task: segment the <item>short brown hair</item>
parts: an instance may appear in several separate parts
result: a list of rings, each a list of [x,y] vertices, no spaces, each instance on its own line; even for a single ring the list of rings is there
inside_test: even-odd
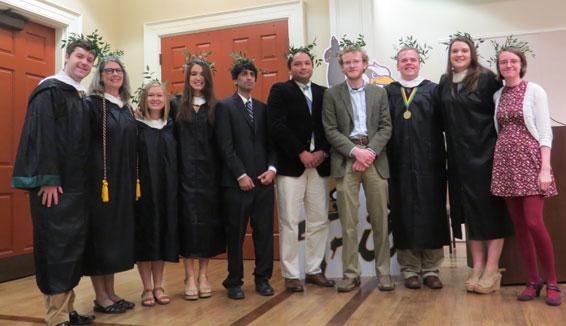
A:
[[[356,47],[349,45],[351,46],[346,46],[341,53],[338,58],[338,63],[339,61],[340,66],[343,66],[343,56],[345,53],[354,52],[361,52],[362,56],[362,61],[365,63],[369,63],[369,57],[363,48]]]
[[[85,50],[94,54],[94,55],[96,59],[96,54],[90,51],[92,51],[93,50],[91,45],[87,40],[83,39],[79,39],[69,43],[66,47],[66,54],[70,57],[71,55],[77,47],[83,48]]]
[[[501,73],[499,65],[499,57],[503,51],[508,52],[509,52],[516,55],[520,58],[521,61],[520,78],[524,77],[527,71],[527,62],[525,54],[518,48],[513,46],[509,46],[502,49],[497,55],[497,60],[496,64],[497,70],[497,75],[498,79],[502,80],[504,79]]]

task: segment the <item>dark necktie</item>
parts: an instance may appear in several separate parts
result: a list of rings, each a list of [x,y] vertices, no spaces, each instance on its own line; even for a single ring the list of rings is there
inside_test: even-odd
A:
[[[253,123],[254,119],[253,111],[252,102],[253,101],[249,100],[245,103],[246,110],[250,118],[252,123]]]

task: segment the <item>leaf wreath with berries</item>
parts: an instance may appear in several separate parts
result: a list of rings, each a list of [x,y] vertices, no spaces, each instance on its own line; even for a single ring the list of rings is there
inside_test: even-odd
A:
[[[292,59],[295,55],[296,54],[300,52],[306,53],[310,58],[313,64],[313,66],[317,67],[321,65],[322,63],[322,59],[316,57],[316,56],[313,52],[314,47],[317,45],[316,42],[316,38],[315,38],[312,43],[305,45],[307,46],[296,47],[292,45],[289,42],[288,48],[288,52],[284,54],[284,57],[288,60]]]
[[[250,64],[254,65],[255,59],[251,59],[247,57],[245,53],[240,52],[238,53],[234,53],[234,52],[229,55],[234,59],[234,60],[231,67],[227,70],[232,71],[237,67],[237,66],[246,64]],[[268,72],[267,70],[259,68],[257,68],[258,72],[264,74]]]
[[[396,53],[396,55],[390,58],[396,61],[398,60],[398,54],[401,50],[406,49],[414,49],[418,54],[420,63],[425,64],[426,59],[428,59],[428,52],[433,48],[425,43],[421,46],[416,39],[411,36],[406,37],[400,37],[398,45],[393,45]]]
[[[473,45],[474,44],[477,53],[477,51],[481,43],[482,43],[486,40],[479,38],[475,41],[470,34],[466,32],[462,32],[458,31],[456,33],[449,35],[449,40],[441,44],[447,45],[447,50],[453,42],[458,38],[465,38],[472,42]]]
[[[506,39],[502,44],[494,40],[490,41],[493,47],[495,52],[494,56],[490,57],[487,61],[490,66],[497,63],[497,59],[501,51],[509,47],[513,47],[518,49],[525,54],[530,54],[535,59],[535,54],[526,41],[520,41],[512,35],[508,35]]]
[[[114,57],[118,59],[122,58],[124,54],[124,50],[119,50],[111,51],[111,46],[108,42],[102,41],[103,37],[98,34],[98,30],[96,29],[90,34],[85,36],[84,34],[70,33],[69,37],[65,40],[62,40],[62,44],[61,48],[65,48],[67,45],[80,40],[86,40],[90,44],[91,50],[88,52],[92,53],[96,56],[96,60],[94,64],[97,68],[103,58],[109,56]]]
[[[358,34],[358,37],[353,41],[349,39],[348,39],[346,34],[344,34],[344,36],[340,39],[339,43],[340,51],[339,51],[334,55],[338,58],[346,47],[350,47],[355,51],[363,50],[361,49],[366,46],[366,44],[364,40],[364,36],[362,34]]]
[[[199,61],[205,64],[209,67],[213,74],[216,72],[215,63],[207,59],[212,53],[212,51],[207,52],[201,51],[196,51],[193,53],[186,48],[181,52],[185,57],[185,64],[181,67],[184,72],[188,67],[189,62],[195,60],[195,61]]]

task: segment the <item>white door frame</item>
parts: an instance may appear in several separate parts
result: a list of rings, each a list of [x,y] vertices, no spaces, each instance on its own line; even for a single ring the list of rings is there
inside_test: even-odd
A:
[[[156,72],[157,76],[161,76],[161,67],[159,63],[159,56],[161,52],[161,38],[163,37],[214,30],[224,28],[269,22],[285,19],[288,19],[289,43],[298,46],[304,45],[305,39],[304,16],[303,0],[293,0],[284,2],[253,7],[232,10],[163,21],[144,23],[144,67],[149,66],[150,71]]]
[[[72,10],[53,3],[46,0],[0,0],[0,9],[5,9],[10,8],[15,12],[23,15],[32,21],[55,29],[55,72],[63,67],[65,52],[60,46],[62,40],[67,38],[70,33],[82,34],[82,15]]]

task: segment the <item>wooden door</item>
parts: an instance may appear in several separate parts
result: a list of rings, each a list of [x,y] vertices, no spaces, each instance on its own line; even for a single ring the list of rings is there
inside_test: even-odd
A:
[[[255,64],[258,69],[264,69],[267,73],[258,73],[256,85],[252,93],[252,97],[265,103],[272,85],[277,82],[289,80],[289,75],[284,54],[288,49],[288,28],[287,21],[278,21],[247,26],[230,28],[163,38],[161,42],[161,48],[162,80],[168,82],[168,90],[177,93],[182,92],[185,77],[182,67],[185,62],[185,56],[182,52],[186,49],[193,53],[202,51],[206,52],[213,51],[208,60],[215,63],[216,71],[213,76],[215,92],[218,99],[222,99],[232,95],[237,90],[229,71],[233,61],[231,53],[244,53],[250,58],[255,58]],[[254,259],[253,244],[251,236],[251,229],[249,223],[244,244],[244,259]],[[274,258],[279,260],[279,242],[277,212],[275,208],[274,233]]]
[[[0,281],[12,279],[33,274],[34,270],[32,253],[33,249],[33,234],[28,195],[25,191],[15,190],[10,187],[12,172],[27,107],[27,100],[33,90],[44,77],[54,74],[55,58],[55,30],[35,23],[27,22],[23,31],[15,31],[0,27],[0,86],[0,98],[2,102],[0,108],[0,155]]]

